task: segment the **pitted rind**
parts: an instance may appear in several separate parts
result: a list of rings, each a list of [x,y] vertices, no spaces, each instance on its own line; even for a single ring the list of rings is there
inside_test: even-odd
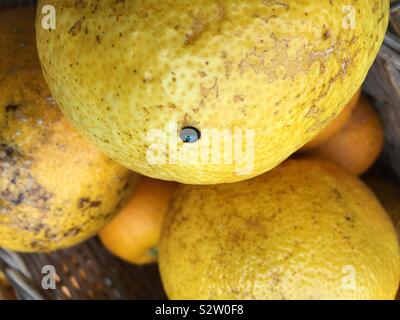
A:
[[[195,184],[209,184],[238,181],[258,175],[273,168],[317,135],[342,109],[361,85],[381,45],[388,21],[389,0],[376,0],[300,1],[231,0],[217,1],[129,1],[117,2],[110,0],[86,2],[67,0],[39,1],[39,10],[44,3],[54,5],[58,11],[57,29],[48,33],[40,27],[41,14],[38,10],[37,43],[46,78],[53,93],[67,115],[78,129],[112,158],[135,171],[157,178]],[[205,129],[255,129],[255,169],[249,174],[241,176],[236,173],[238,163],[190,165],[189,160],[198,147],[203,148],[206,142],[200,141],[190,147],[178,143],[178,150],[189,149],[189,154],[178,164],[166,164],[150,165],[145,156],[149,143],[147,135],[150,129],[164,129],[171,120],[180,128],[193,125],[201,131]],[[356,20],[354,29],[346,24],[344,6],[353,6]]]

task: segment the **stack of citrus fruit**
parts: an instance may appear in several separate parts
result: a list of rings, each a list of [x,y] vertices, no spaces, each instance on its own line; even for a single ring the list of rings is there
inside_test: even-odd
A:
[[[39,0],[36,22],[36,49],[33,31],[33,13],[25,9],[3,13],[0,22],[0,48],[3,53],[0,70],[0,246],[21,251],[40,252],[71,246],[97,233],[105,247],[121,259],[139,265],[158,262],[165,291],[170,299],[394,299],[400,283],[400,249],[396,228],[400,206],[396,187],[390,200],[371,184],[377,196],[357,177],[369,169],[379,156],[383,143],[382,123],[360,88],[383,40],[388,23],[389,0],[347,1],[234,0],[128,1],[104,0],[93,6],[83,1],[65,0]],[[46,16],[41,8],[45,5],[55,6],[57,10],[57,28],[52,28],[51,9]]]

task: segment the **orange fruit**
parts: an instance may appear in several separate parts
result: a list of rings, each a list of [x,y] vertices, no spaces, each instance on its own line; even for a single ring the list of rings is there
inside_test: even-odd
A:
[[[0,284],[0,300],[16,300],[15,295],[12,288],[11,287],[6,285]]]
[[[306,151],[312,149],[321,145],[337,132],[344,126],[351,116],[352,112],[360,98],[361,94],[361,90],[358,90],[356,93],[341,112],[339,114],[331,123],[312,140],[303,147],[300,151]]]
[[[367,171],[375,161],[379,155],[382,149],[384,140],[383,127],[378,114],[371,106],[365,97],[361,97],[355,109],[353,110],[350,118],[344,127],[331,137],[323,144],[316,148],[310,150],[306,153],[333,162],[342,166],[355,175],[359,175]]]
[[[12,288],[9,284],[4,276],[4,275],[0,270],[0,300],[15,300],[15,294]]]
[[[157,247],[160,235],[161,226],[172,195],[178,183],[159,180],[143,177],[131,199],[118,215],[107,225],[100,231],[99,236],[103,244],[110,252],[123,259],[131,263],[140,265],[155,262],[157,261],[158,251]]]

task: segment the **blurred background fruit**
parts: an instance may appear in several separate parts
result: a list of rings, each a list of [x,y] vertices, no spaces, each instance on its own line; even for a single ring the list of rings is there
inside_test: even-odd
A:
[[[0,300],[15,300],[16,298],[15,293],[13,289],[6,280],[3,273],[0,270]]]
[[[308,151],[307,150],[315,148],[321,145],[325,142],[344,126],[349,119],[360,98],[361,90],[358,90],[356,93],[339,114],[336,118],[332,120],[326,128],[322,131],[312,140],[303,147],[300,152]]]
[[[143,177],[131,199],[118,215],[108,224],[102,229],[99,235],[102,242],[108,250],[117,256],[129,262],[141,265],[156,262],[158,258],[158,247],[162,223],[173,193],[178,185],[177,183],[159,180]]]
[[[35,11],[29,8],[0,12],[0,45],[2,58],[0,66],[0,173],[0,247],[25,252],[37,252],[53,250],[68,247],[87,239],[97,233],[110,219],[131,193],[138,176],[110,159],[80,136],[71,126],[56,105],[44,80],[36,52],[34,24]]]
[[[170,299],[395,299],[400,279],[400,248],[392,222],[372,192],[356,177],[334,164],[308,159],[289,160],[266,174],[240,183],[211,186],[181,185],[167,214],[161,237],[159,263],[164,287]]]
[[[356,175],[364,174],[374,163],[380,154],[383,147],[383,129],[381,121],[378,114],[371,106],[366,98],[363,95],[353,110],[350,117],[345,125],[337,132],[321,145],[315,148],[307,150],[306,154],[318,157],[322,159],[327,160],[342,166],[350,172]]]

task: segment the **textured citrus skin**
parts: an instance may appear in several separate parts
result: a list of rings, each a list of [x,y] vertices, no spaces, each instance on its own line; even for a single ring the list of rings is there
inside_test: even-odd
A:
[[[152,263],[158,261],[158,247],[162,224],[173,193],[178,185],[177,183],[149,178],[143,177],[137,187],[135,192],[126,205],[113,220],[109,223],[100,231],[99,236],[102,242],[109,251],[123,259],[131,263],[140,265]]]
[[[359,88],[379,49],[387,26],[389,0],[290,1],[286,0],[231,0],[215,1],[207,0],[125,1],[105,0],[99,1],[47,0],[39,1],[37,25],[37,44],[46,79],[56,99],[75,126],[114,159],[133,170],[151,177],[195,184],[210,184],[243,180],[270,170],[317,135],[341,110]],[[177,125],[176,139],[181,128],[192,125],[201,131],[206,129],[227,130],[255,130],[254,169],[247,172],[237,172],[239,161],[213,163],[207,160],[194,164],[190,161],[196,158],[198,148],[206,149],[206,139],[188,145],[178,140],[179,162],[167,155],[165,163],[149,163],[145,155],[152,143],[148,140],[151,129],[163,129],[171,122]],[[50,32],[41,27],[43,5],[54,5],[57,11],[57,29]],[[349,5],[355,10],[354,26],[345,12]],[[205,155],[224,155],[224,150],[211,149]],[[246,138],[236,144],[245,150]]]
[[[270,172],[253,179],[237,183],[212,186],[198,186],[186,185],[179,188],[165,220],[161,237],[159,261],[162,279],[166,291],[170,299],[394,299],[398,287],[400,276],[400,251],[395,231],[387,214],[369,189],[358,179],[335,165],[314,160],[288,160]],[[355,271],[355,287],[346,286],[349,274],[353,276]]]
[[[349,120],[342,128],[321,145],[308,151],[307,154],[318,157],[325,160],[330,161],[342,166],[355,175],[360,175],[366,172],[373,164],[381,153],[384,142],[384,132],[382,123],[377,112],[374,110],[365,97],[361,97],[356,107],[352,112]]]
[[[342,128],[350,118],[352,114],[352,112],[356,106],[361,94],[361,90],[358,90],[351,100],[347,103],[345,107],[335,119],[330,122],[328,126],[322,131],[312,140],[304,146],[300,151],[303,152],[317,147],[321,145],[325,142]]]
[[[129,193],[135,179],[129,170],[114,162],[84,139],[72,128],[55,103],[43,77],[36,51],[34,29],[35,12],[31,9],[19,9],[0,13],[0,49],[1,53],[0,76],[0,108],[2,116],[0,120],[0,246],[13,250],[32,252],[53,250],[73,245],[95,234],[108,221],[123,200]]]

